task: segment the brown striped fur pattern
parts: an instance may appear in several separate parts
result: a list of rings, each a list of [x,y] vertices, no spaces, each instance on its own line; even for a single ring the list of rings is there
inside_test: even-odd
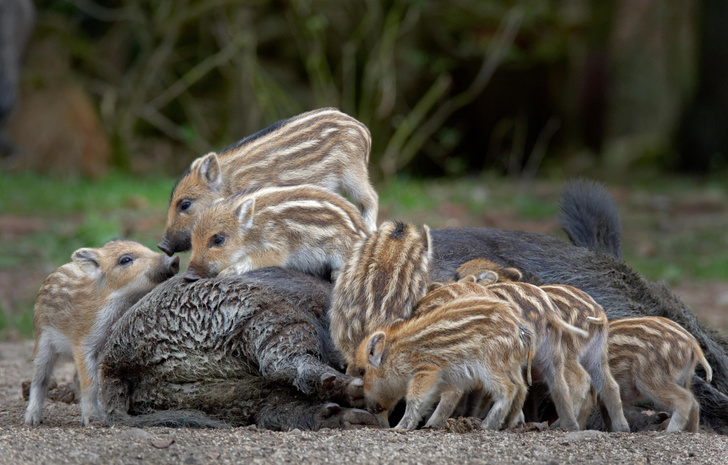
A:
[[[439,398],[439,404],[425,426],[441,426],[450,415],[464,393],[473,389],[481,389],[492,397],[494,404],[481,426],[488,429],[516,426],[520,418],[522,406],[527,394],[523,373],[533,357],[535,348],[531,333],[512,307],[504,302],[478,296],[455,300],[430,312],[382,328],[360,343],[356,355],[357,375],[363,379],[365,395],[370,411],[378,417],[382,426],[388,426],[387,414],[401,398],[406,398],[406,411],[396,428],[402,430],[413,429]]]
[[[168,211],[166,229],[159,247],[168,254],[189,250],[193,224],[203,210],[216,200],[251,188],[281,185],[314,184],[336,193],[345,193],[359,207],[368,232],[375,230],[378,210],[378,197],[370,182],[367,167],[371,144],[370,132],[364,124],[334,108],[322,108],[281,121],[217,153],[211,153],[195,160],[173,190]]]
[[[672,415],[666,431],[670,432],[686,430],[692,432],[698,432],[700,408],[691,390],[693,374],[697,363],[701,364],[706,373],[706,382],[710,383],[712,376],[712,370],[695,338],[677,323],[662,317],[618,318],[609,322],[609,363],[612,373],[619,384],[622,401],[625,405],[646,401],[651,401],[664,408],[671,409]]]
[[[427,293],[417,304],[415,308],[412,312],[413,316],[427,313],[460,297],[483,295],[483,286],[473,281],[461,281],[456,283],[444,283],[434,282],[429,284]]]
[[[556,306],[562,319],[566,322],[587,332],[589,337],[582,337],[564,331],[561,348],[567,353],[564,373],[570,388],[572,406],[581,429],[585,426],[592,407],[588,398],[592,388],[598,393],[608,413],[608,423],[613,431],[629,432],[629,426],[624,416],[620,398],[618,385],[611,373],[608,361],[608,332],[607,317],[602,307],[587,293],[568,285],[548,285],[540,287]],[[506,268],[484,258],[478,258],[465,263],[457,269],[455,278],[469,280],[476,279],[478,283],[486,285],[496,282],[518,282],[522,276],[521,272],[514,268]]]
[[[335,279],[356,240],[366,236],[366,229],[356,208],[342,197],[318,186],[310,185],[268,187],[237,195],[215,202],[201,214],[192,231],[192,254],[185,278],[191,281],[202,278],[237,275],[254,269],[273,266],[285,267],[320,276],[330,276]]]
[[[347,363],[352,364],[358,344],[376,328],[389,324],[400,318],[405,319],[409,318],[415,305],[425,294],[429,279],[432,250],[429,228],[425,225],[421,230],[413,225],[395,221],[385,221],[377,231],[356,243],[337,280],[334,289],[331,308],[329,312],[331,324],[330,329],[335,346],[345,357]]]
[[[60,267],[47,277],[40,289],[36,300],[34,312],[35,345],[34,352],[34,375],[31,383],[29,403],[25,416],[25,424],[35,426],[42,422],[42,409],[54,365],[60,354],[73,357],[79,377],[81,392],[82,421],[84,426],[88,425],[92,412],[103,418],[97,399],[99,385],[97,369],[98,355],[111,332],[112,325],[137,301],[160,283],[177,273],[180,259],[167,257],[163,254],[154,252],[137,242],[119,240],[110,242],[99,248],[84,248],[76,250],[72,255],[72,261]]]
[[[589,393],[593,388],[599,395],[608,413],[610,429],[617,432],[630,432],[629,426],[623,412],[619,388],[610,370],[608,358],[608,326],[607,317],[602,307],[586,293],[569,285],[547,285],[541,287],[555,304],[566,322],[588,332],[588,337],[584,338],[565,333],[562,342],[562,348],[568,353],[576,356],[566,356],[567,367],[565,371],[572,395],[572,403],[577,414],[580,427],[584,428],[592,409],[588,402]]]
[[[571,393],[566,374],[568,368],[574,366],[573,359],[577,356],[562,345],[562,340],[572,334],[578,337],[587,337],[588,333],[564,321],[560,316],[558,309],[546,293],[536,286],[525,283],[515,282],[511,283],[499,283],[483,286],[483,295],[511,303],[534,334],[537,348],[537,356],[534,362],[535,379],[544,382],[548,387],[559,417],[560,425],[569,430],[578,430],[579,426],[575,414],[571,398]]]

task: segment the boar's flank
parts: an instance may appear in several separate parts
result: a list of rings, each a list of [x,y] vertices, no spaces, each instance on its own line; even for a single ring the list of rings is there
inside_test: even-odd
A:
[[[268,268],[251,271],[240,278],[203,279],[190,284],[181,278],[171,280],[141,301],[118,322],[100,359],[102,404],[110,423],[133,425],[153,424],[147,415],[160,410],[169,411],[166,416],[156,416],[160,424],[191,424],[187,410],[201,411],[213,419],[236,425],[256,424],[264,428],[282,430],[293,428],[312,429],[358,425],[376,425],[376,419],[370,413],[347,406],[363,404],[362,381],[342,374],[342,361],[334,349],[328,334],[327,312],[331,285],[323,280],[287,269]]]

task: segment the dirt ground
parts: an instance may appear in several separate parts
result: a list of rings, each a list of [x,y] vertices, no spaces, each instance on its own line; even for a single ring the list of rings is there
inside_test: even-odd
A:
[[[47,401],[44,410],[45,423],[35,428],[24,426],[22,420],[25,407],[21,389],[21,381],[30,379],[32,371],[29,359],[32,349],[32,341],[0,343],[0,464],[117,464],[135,463],[180,464],[245,463],[265,464],[298,463],[391,463],[414,464],[448,463],[539,464],[725,464],[728,460],[728,437],[705,431],[696,434],[655,432],[630,434],[587,431],[569,433],[561,430],[486,432],[473,428],[473,424],[464,420],[452,422],[448,428],[440,430],[422,430],[404,433],[376,429],[273,432],[247,427],[218,430],[106,427],[96,423],[87,428],[80,427],[80,405]],[[59,383],[71,382],[73,374],[73,365],[65,362],[56,369],[56,378]]]

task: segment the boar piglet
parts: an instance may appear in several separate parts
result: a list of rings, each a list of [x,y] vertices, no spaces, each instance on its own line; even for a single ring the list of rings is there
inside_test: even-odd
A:
[[[668,432],[681,431],[698,432],[700,409],[691,389],[695,367],[700,362],[706,373],[705,380],[710,384],[712,377],[712,370],[695,338],[677,323],[662,317],[617,318],[609,322],[609,363],[611,372],[618,383],[622,402],[626,405],[649,401],[672,411],[672,417],[667,428]],[[600,404],[603,419],[609,428],[609,416],[605,415],[603,406]]]
[[[364,391],[369,410],[377,416],[382,426],[388,426],[388,413],[402,397],[406,399],[406,411],[396,428],[400,430],[414,429],[420,420],[439,399],[436,410],[425,425],[429,427],[441,426],[452,413],[463,394],[474,389],[481,389],[493,399],[493,405],[481,426],[487,429],[516,426],[520,418],[522,406],[527,394],[527,387],[523,376],[524,368],[530,379],[530,365],[535,349],[530,331],[508,303],[486,298],[470,297],[456,300],[429,312],[378,330],[362,342],[357,350],[355,362],[357,373],[364,381]]]
[[[475,295],[484,295],[483,286],[473,281],[465,280],[454,283],[449,283],[433,282],[428,285],[428,292],[417,304],[412,313],[416,315],[427,313],[460,297]]]
[[[192,232],[192,253],[185,279],[192,281],[202,278],[211,278],[217,276],[235,276],[254,269],[275,266],[290,268],[321,277],[330,277],[335,280],[356,240],[366,236],[366,230],[356,209],[341,196],[315,185],[269,187],[242,193],[216,202],[200,214]]]
[[[54,365],[59,355],[68,355],[73,357],[79,377],[81,393],[82,423],[86,426],[93,412],[104,419],[97,400],[98,386],[97,360],[99,352],[110,334],[112,325],[135,303],[157,285],[177,273],[179,269],[179,259],[166,257],[163,253],[156,253],[136,242],[117,240],[98,248],[80,248],[72,254],[72,262],[60,267],[46,278],[39,291],[34,310],[35,345],[34,354],[34,374],[31,384],[29,402],[25,416],[25,423],[34,426],[42,422],[42,408]]]
[[[592,408],[588,399],[592,388],[598,393],[609,416],[611,430],[619,432],[629,432],[629,426],[623,412],[618,385],[611,373],[608,360],[608,334],[607,317],[602,307],[588,294],[572,286],[558,284],[539,286],[548,296],[555,305],[562,319],[566,322],[587,332],[587,337],[576,336],[568,332],[563,333],[562,349],[565,353],[565,374],[570,390],[573,409],[578,418],[579,428],[584,428]],[[488,285],[497,282],[518,282],[523,275],[515,268],[506,268],[484,258],[479,258],[465,263],[458,268],[455,276],[468,281],[475,279],[478,284]]]
[[[547,385],[558,414],[561,426],[569,430],[578,430],[579,426],[574,411],[568,379],[572,380],[585,376],[584,369],[578,369],[577,354],[568,350],[561,341],[572,336],[588,338],[587,332],[570,324],[563,320],[557,307],[545,292],[538,287],[527,283],[514,282],[512,283],[499,283],[483,286],[483,295],[489,297],[506,301],[512,304],[534,335],[537,355],[534,361],[534,377]]]
[[[429,279],[429,267],[432,250],[428,226],[419,229],[413,225],[386,220],[377,231],[356,243],[337,280],[334,289],[331,307],[329,311],[331,335],[336,347],[344,356],[348,364],[352,364],[359,343],[376,328],[392,323],[396,320],[409,318],[413,308],[424,295]]]
[[[586,293],[569,285],[548,285],[540,287],[551,299],[559,310],[563,320],[589,333],[586,338],[566,333],[562,341],[562,348],[567,353],[566,360],[569,365],[565,371],[572,394],[572,403],[577,414],[580,428],[584,429],[591,409],[588,402],[589,393],[591,389],[599,394],[609,418],[610,430],[617,432],[629,432],[630,428],[624,415],[620,395],[619,387],[610,370],[608,359],[608,321],[604,310]]]
[[[334,108],[322,108],[279,121],[267,128],[217,153],[210,153],[195,160],[176,185],[172,192],[163,239],[157,246],[169,255],[191,249],[191,228],[201,212],[215,201],[254,187],[301,184],[314,184],[336,193],[346,193],[361,209],[364,223],[369,231],[375,231],[378,208],[378,197],[369,180],[367,167],[371,143],[371,134],[364,124]]]

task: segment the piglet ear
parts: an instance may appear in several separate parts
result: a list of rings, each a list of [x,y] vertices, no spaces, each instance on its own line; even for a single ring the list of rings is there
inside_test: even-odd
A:
[[[423,225],[423,247],[422,254],[426,264],[427,268],[429,269],[433,254],[432,241],[431,235],[430,233],[430,229],[427,225]]]
[[[222,178],[220,164],[216,153],[212,152],[200,159],[198,171],[201,178],[211,190],[216,191],[222,186]]]
[[[427,288],[427,292],[430,292],[434,290],[444,286],[445,284],[446,283],[438,282],[430,282]]]
[[[377,331],[371,335],[368,341],[367,345],[368,359],[370,364],[375,367],[379,367],[381,364],[384,351],[385,347],[385,342],[386,336],[383,331]]]
[[[429,255],[431,255],[432,251],[432,241],[431,236],[430,229],[427,225],[423,225],[423,233],[424,238],[423,243],[423,248],[425,252]]]
[[[71,258],[89,278],[95,279],[99,277],[102,273],[100,265],[100,257],[98,253],[95,249],[87,248],[82,248],[73,252]]]
[[[498,282],[500,278],[499,274],[493,271],[487,270],[488,271],[483,271],[478,274],[476,282],[483,285],[488,285],[493,284]]]
[[[522,274],[518,269],[514,268],[505,268],[500,270],[500,275],[501,273],[502,277],[507,279],[511,281],[521,281],[522,277]]]
[[[249,198],[241,202],[234,212],[239,222],[239,225],[242,230],[246,230],[251,228],[253,224],[253,219],[255,207],[255,197]]]

